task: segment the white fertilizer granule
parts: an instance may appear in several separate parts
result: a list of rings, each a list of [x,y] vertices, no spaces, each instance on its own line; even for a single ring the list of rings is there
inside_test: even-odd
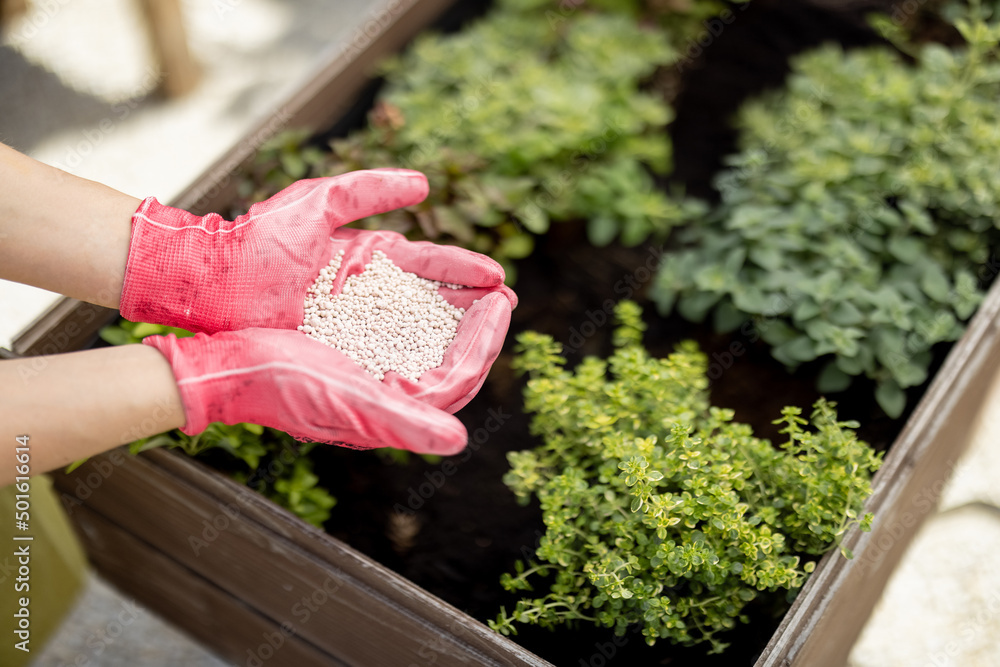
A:
[[[458,324],[465,311],[450,304],[437,292],[440,287],[459,287],[422,278],[399,268],[382,251],[373,251],[371,260],[362,273],[346,278],[340,294],[331,296],[330,292],[343,258],[341,250],[322,271],[306,295],[304,321],[298,330],[342,352],[380,381],[389,370],[415,381],[425,372],[442,364],[445,351],[455,338]]]

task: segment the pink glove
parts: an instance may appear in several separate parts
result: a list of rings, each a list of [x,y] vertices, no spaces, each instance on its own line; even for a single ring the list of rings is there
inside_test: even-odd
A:
[[[360,232],[332,239],[337,228],[361,218],[421,202],[428,193],[426,178],[418,172],[394,168],[351,172],[337,177],[300,180],[271,198],[251,206],[248,213],[229,223],[216,214],[199,217],[179,209],[163,206],[153,197],[144,200],[132,218],[132,233],[120,307],[123,316],[132,321],[157,323],[207,333],[256,327],[295,329],[303,320],[305,294],[336,250],[346,250],[345,262],[358,270],[368,259],[372,249],[384,249],[394,263],[425,278],[476,287],[498,287],[504,280],[503,268],[485,256],[460,248],[424,243],[409,243],[399,234]],[[376,233],[379,243],[365,237]]]
[[[425,372],[417,383],[393,372],[388,372],[382,381],[422,401],[450,412],[455,412],[469,402],[479,390],[502,347],[510,322],[512,309],[518,304],[516,294],[502,283],[503,272],[499,265],[484,256],[460,248],[406,240],[401,234],[385,231],[367,231],[343,228],[334,233],[329,248],[330,256],[342,250],[345,254],[331,290],[331,294],[339,294],[347,277],[363,272],[374,250],[380,250],[401,269],[431,280],[457,284],[469,284],[469,273],[499,270],[499,283],[494,286],[459,289],[440,288],[439,292],[448,302],[467,311],[458,325],[455,339],[446,351],[442,366]]]
[[[345,252],[332,292],[338,294],[347,276],[362,272],[374,250],[380,250],[400,268],[431,280],[470,286],[474,289],[440,291],[449,302],[467,310],[442,366],[425,373],[417,384],[391,372],[383,381],[430,405],[453,412],[465,405],[478,391],[501,348],[517,298],[503,283],[504,271],[490,258],[464,249],[425,242],[409,242],[400,233],[337,229],[351,221],[423,201],[428,191],[426,178],[418,172],[393,168],[352,172],[337,177],[301,180],[229,223],[216,214],[199,217],[146,198],[133,217],[131,242],[120,307],[126,319],[178,326],[192,331],[211,332],[258,327],[294,329],[303,322],[305,294],[334,253]]]
[[[186,412],[185,434],[201,433],[210,422],[236,423],[250,422],[280,429],[302,440],[350,445],[363,448],[389,446],[418,452],[445,455],[457,453],[467,444],[467,431],[458,419],[375,380],[345,355],[298,332],[269,329],[250,329],[178,339],[174,335],[146,337],[142,342],[160,350],[171,364]]]

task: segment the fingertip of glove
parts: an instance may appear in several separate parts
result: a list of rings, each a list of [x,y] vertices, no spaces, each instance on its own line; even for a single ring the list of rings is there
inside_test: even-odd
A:
[[[466,437],[459,442],[451,443],[443,447],[436,448],[428,453],[443,456],[452,456],[461,453],[467,446],[468,442],[468,438]]]
[[[429,193],[429,184],[425,175],[418,171],[408,169],[394,168],[377,168],[369,171],[378,173],[380,175],[388,175],[406,182],[409,187],[413,188],[412,194],[416,197],[419,196],[419,201],[423,201]]]
[[[511,309],[512,310],[516,309],[519,301],[517,296],[515,292],[510,288],[504,284],[501,284],[499,291],[507,298],[510,303]]]
[[[466,429],[462,423],[454,417],[449,415],[447,420],[453,423],[454,427],[450,427],[442,428],[432,442],[428,444],[427,450],[423,453],[445,456],[449,456],[457,454],[466,448],[468,441],[468,434]]]
[[[511,311],[515,309],[518,303],[518,297],[510,288],[502,284],[493,288],[485,295],[481,297],[482,301],[489,303],[491,311],[497,309],[504,309],[505,306],[509,306],[507,310]],[[487,299],[492,300],[487,302]]]
[[[140,344],[158,349],[162,351],[165,346],[169,346],[176,342],[177,338],[175,334],[172,333],[164,335],[153,335],[147,336],[140,340]]]
[[[369,169],[368,171],[381,173],[398,174],[410,177],[418,177],[426,182],[426,177],[422,172],[415,170],[402,168],[384,167]]]

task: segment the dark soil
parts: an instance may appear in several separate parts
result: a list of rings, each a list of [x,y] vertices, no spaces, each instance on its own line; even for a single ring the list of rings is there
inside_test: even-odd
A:
[[[474,444],[446,465],[411,456],[406,463],[387,464],[379,455],[329,448],[314,451],[317,472],[339,500],[326,527],[330,533],[481,621],[495,617],[501,605],[512,606],[515,598],[499,588],[499,575],[512,569],[515,560],[530,557],[541,533],[540,512],[536,506],[520,507],[502,481],[508,452],[534,446],[520,398],[521,382],[509,370],[510,351],[517,332],[533,328],[580,347],[569,359],[572,366],[585,354],[607,355],[611,328],[603,307],[606,301],[642,297],[651,277],[655,248],[591,248],[576,225],[558,225],[520,267],[517,289],[520,298],[505,351],[480,394],[458,415],[468,428]],[[830,39],[848,46],[871,44],[879,39],[861,22],[863,11],[878,3],[854,3],[852,12],[835,14],[792,0],[752,0],[685,70],[672,131],[676,165],[672,181],[684,184],[691,193],[712,199],[711,180],[735,142],[727,121],[742,100],[769,87],[780,85],[787,71],[787,57]],[[818,397],[813,385],[819,368],[806,365],[792,375],[771,358],[766,347],[732,335],[716,335],[708,325],[693,324],[676,317],[661,318],[646,304],[650,352],[665,357],[679,340],[695,338],[717,369],[711,389],[713,404],[734,409],[738,420],[752,424],[760,436],[777,438],[772,422],[785,404],[807,408]],[[731,632],[732,649],[723,656],[705,656],[705,647],[685,649],[662,642],[650,649],[636,633],[614,643],[611,632],[587,627],[550,632],[526,627],[515,640],[558,666],[597,665],[752,665],[777,626],[788,604],[782,600],[756,603],[748,610],[755,622]],[[872,385],[857,381],[848,394],[830,397],[841,404],[841,416],[862,422],[861,436],[882,450],[892,442],[906,419],[890,420],[875,406]],[[911,395],[911,406],[924,388]]]
[[[514,316],[506,350],[479,395],[458,414],[474,440],[469,450],[451,459],[454,469],[413,456],[404,464],[386,464],[377,454],[331,449],[313,451],[317,469],[339,500],[326,530],[482,622],[495,617],[501,605],[511,608],[517,599],[499,587],[500,574],[512,571],[514,560],[530,558],[543,528],[538,506],[520,507],[502,481],[508,452],[538,445],[528,430],[529,417],[521,411],[521,381],[514,377],[507,362],[515,333],[529,329],[546,332],[563,341],[592,329],[584,323],[600,321],[604,300],[624,297],[614,289],[627,277],[642,278],[641,268],[651,249],[594,248],[581,241],[551,239],[521,270],[517,288],[521,301]],[[526,627],[515,639],[528,649],[560,666],[588,664],[601,648],[614,651],[619,665],[752,665],[774,631],[788,606],[781,599],[759,603],[748,610],[754,622],[730,633],[731,649],[721,656],[705,656],[705,648],[679,648],[663,642],[649,649],[637,633],[619,648],[611,631],[589,627],[555,632]],[[753,424],[758,434],[777,437],[772,421],[788,403],[806,408],[815,400],[815,371],[808,368],[790,376],[763,346],[747,344],[747,352],[735,360],[710,387],[713,404],[735,409],[739,420]],[[733,337],[715,335],[709,326],[694,325],[678,318],[661,319],[649,311],[647,336],[650,352],[664,357],[680,339],[695,338],[711,358],[724,359]],[[885,447],[904,422],[885,418],[872,405],[872,387],[860,387],[853,396],[840,397],[845,417],[863,417],[863,436]],[[612,325],[595,326],[579,352],[568,355],[571,366],[585,354],[608,354]]]

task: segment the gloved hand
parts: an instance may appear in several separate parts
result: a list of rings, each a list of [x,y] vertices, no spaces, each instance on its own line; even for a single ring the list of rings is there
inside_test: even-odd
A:
[[[385,232],[354,232],[347,236],[334,235],[337,229],[351,221],[421,202],[428,193],[426,178],[418,172],[394,168],[350,172],[338,177],[300,180],[268,200],[252,205],[247,213],[230,222],[213,213],[199,217],[182,210],[162,205],[153,197],[145,199],[133,216],[131,240],[120,305],[123,316],[132,321],[157,323],[207,333],[257,327],[294,329],[303,321],[305,293],[337,250],[346,250],[345,262],[359,272],[372,251],[387,245],[386,255],[402,268],[426,278],[476,287],[498,287],[504,280],[503,268],[483,255],[455,247],[406,242],[402,236]]]
[[[464,249],[425,242],[410,242],[398,233],[337,228],[357,219],[421,202],[429,191],[425,177],[418,172],[394,168],[352,172],[337,177],[301,180],[229,223],[215,213],[200,217],[146,198],[133,217],[131,242],[120,307],[123,316],[132,321],[145,321],[209,333],[255,327],[294,329],[303,322],[305,293],[336,252],[345,252],[332,292],[338,294],[346,277],[361,272],[375,250],[380,250],[400,268],[431,280],[470,286],[463,290],[441,289],[442,296],[454,305],[468,309],[441,366],[425,373],[417,384],[390,372],[384,381],[429,404],[451,412],[461,408],[476,394],[502,345],[517,296],[503,285],[504,271],[490,258]]]
[[[495,271],[499,270],[499,282],[493,286],[456,289],[441,287],[438,292],[452,305],[465,309],[466,313],[458,325],[456,336],[446,352],[441,366],[427,371],[415,382],[393,372],[387,373],[383,381],[424,402],[450,412],[455,412],[469,402],[479,390],[502,347],[517,300],[515,293],[503,284],[503,272],[499,265],[482,255],[456,247],[442,246],[428,242],[412,242],[396,232],[340,229],[333,234],[329,250],[331,256],[343,249],[344,256],[330,293],[339,294],[347,277],[361,273],[375,250],[381,251],[401,269],[425,278],[447,283],[480,285],[494,279]]]
[[[296,331],[255,328],[179,339],[172,335],[147,337],[142,342],[163,352],[173,370],[187,417],[183,432],[196,435],[212,422],[235,423],[249,422],[277,428],[303,440],[361,447],[393,447],[424,453],[447,455],[459,452],[467,442],[466,428],[456,418],[375,379],[342,353]]]

